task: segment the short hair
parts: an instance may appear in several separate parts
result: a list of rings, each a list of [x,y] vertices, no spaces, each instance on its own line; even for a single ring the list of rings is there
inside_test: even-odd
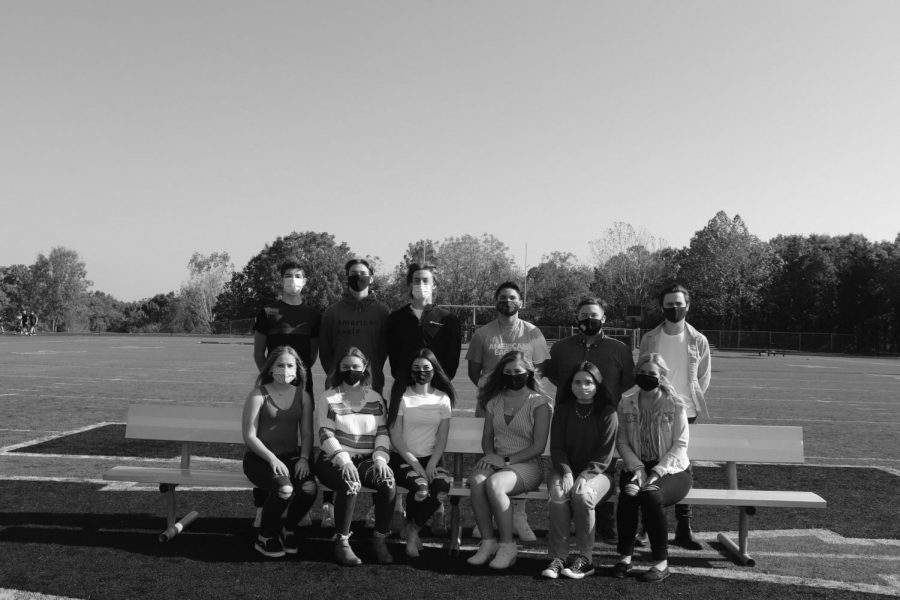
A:
[[[408,266],[406,277],[406,281],[407,285],[411,285],[413,276],[416,271],[426,270],[430,272],[434,278],[436,269],[435,265],[429,263],[425,263],[421,265],[417,263],[413,263]]]
[[[355,265],[359,264],[364,265],[368,269],[370,274],[374,274],[374,270],[366,259],[360,258],[354,258],[345,263],[345,273],[349,275],[350,268]]]
[[[495,301],[499,296],[500,292],[505,289],[514,289],[521,297],[521,291],[518,285],[511,281],[507,281],[500,284],[496,289],[494,296]]]
[[[292,258],[287,259],[279,265],[279,272],[282,278],[288,270],[298,269],[302,271],[305,277],[306,273],[306,268],[300,263],[298,259]]]
[[[599,306],[605,315],[608,310],[608,304],[600,298],[596,297],[583,297],[578,303],[575,310],[576,314],[580,309],[581,307],[589,305],[595,305]]]
[[[672,293],[681,293],[684,295],[685,303],[690,305],[690,292],[682,284],[675,282],[664,287],[657,296],[658,304],[662,306],[666,295]]]

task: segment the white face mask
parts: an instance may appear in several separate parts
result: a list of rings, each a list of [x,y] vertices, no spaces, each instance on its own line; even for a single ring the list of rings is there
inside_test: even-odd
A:
[[[413,297],[417,299],[422,300],[427,303],[430,303],[432,298],[433,288],[432,284],[414,284],[412,287],[412,291]]]
[[[283,280],[283,288],[286,294],[296,294],[300,293],[305,285],[306,281],[304,278],[300,277],[286,276]]]
[[[287,384],[293,381],[296,377],[296,367],[273,367],[272,374],[275,381],[280,384]]]

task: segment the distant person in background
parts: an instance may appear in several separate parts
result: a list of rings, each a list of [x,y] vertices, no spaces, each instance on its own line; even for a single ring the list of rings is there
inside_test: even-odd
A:
[[[28,334],[32,336],[36,335],[36,327],[38,320],[35,313],[32,309],[28,314]]]
[[[298,354],[306,370],[302,379],[305,390],[312,401],[314,399],[313,388],[312,367],[317,358],[321,315],[318,309],[304,304],[302,293],[307,281],[303,265],[297,259],[288,259],[279,266],[281,289],[281,298],[260,308],[253,327],[254,337],[253,357],[258,370],[263,370],[272,351],[283,346],[289,346]],[[253,492],[257,515],[255,525],[259,525],[267,495],[265,491],[256,487]],[[309,524],[307,515],[303,524]]]
[[[304,391],[305,370],[298,354],[290,346],[280,346],[270,353],[257,379],[256,386],[245,402],[242,423],[242,430],[247,449],[243,462],[244,472],[253,484],[266,492],[259,532],[254,547],[262,555],[273,558],[298,553],[296,528],[300,520],[309,510],[317,497],[317,487],[311,467],[311,457],[313,449],[313,409],[311,397]]]
[[[584,360],[596,366],[602,377],[600,384],[606,396],[617,406],[624,392],[633,387],[634,382],[632,350],[623,343],[604,334],[603,328],[606,318],[606,304],[600,298],[588,297],[579,301],[575,309],[575,319],[579,332],[572,336],[556,341],[550,350],[550,357],[543,374],[557,386],[556,403],[569,393],[564,384]],[[597,505],[597,527],[602,541],[614,545],[617,540],[615,526],[615,506],[611,500]]]
[[[27,309],[23,308],[21,312],[17,316],[17,333],[21,335],[27,335],[28,329],[28,316]]]
[[[640,356],[636,366],[636,381],[639,389],[625,395],[618,408],[617,450],[624,463],[625,471],[620,478],[620,495],[617,510],[619,536],[617,546],[619,557],[611,572],[614,578],[624,578],[631,570],[639,513],[650,542],[652,557],[652,567],[636,577],[641,582],[657,582],[669,577],[667,558],[668,532],[664,508],[682,500],[692,488],[691,468],[688,456],[689,433],[684,400],[671,387],[667,378],[669,371],[661,354],[651,353]]]
[[[377,300],[369,288],[375,275],[368,261],[361,258],[353,258],[345,264],[346,289],[341,299],[323,313],[319,342],[320,361],[326,373],[331,373],[336,367],[335,362],[352,347],[358,348],[367,358],[371,375],[371,388],[380,395],[384,386],[384,365],[387,358],[387,323],[390,312],[387,306]],[[323,512],[322,527],[334,526],[334,508],[331,491],[323,494]],[[366,523],[374,527],[375,513],[371,510]]]
[[[685,400],[688,423],[694,423],[701,414],[709,418],[705,395],[711,381],[711,356],[707,338],[685,321],[690,305],[690,293],[683,285],[675,283],[662,289],[657,298],[665,318],[661,324],[643,335],[640,345],[640,356],[659,352],[669,368],[669,381],[675,392]],[[676,524],[674,544],[690,550],[699,550],[703,547],[694,537],[691,522],[693,514],[691,505],[676,504],[675,508]]]
[[[454,314],[434,304],[434,296],[437,285],[435,278],[435,265],[413,263],[407,268],[406,281],[411,302],[391,313],[387,322],[387,344],[394,387],[391,392],[391,399],[405,392],[410,357],[423,347],[431,351],[449,380],[455,376],[460,362],[462,340],[460,322]],[[431,530],[438,535],[447,531],[444,522],[444,507],[442,502],[434,513]]]
[[[495,292],[497,318],[476,330],[473,335],[466,355],[469,379],[478,387],[482,385],[503,356],[513,350],[521,353],[524,361],[540,376],[546,362],[550,357],[544,336],[536,326],[519,318],[518,313],[522,305],[520,288],[513,282],[504,282],[499,285]],[[514,501],[514,530],[521,540],[528,542],[535,541],[536,537],[527,520],[525,500]],[[480,402],[476,406],[476,416],[483,416],[483,406]],[[481,532],[477,523],[472,535],[477,538]]]

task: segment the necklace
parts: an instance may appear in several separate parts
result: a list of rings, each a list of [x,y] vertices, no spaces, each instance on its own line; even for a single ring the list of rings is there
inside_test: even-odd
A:
[[[575,411],[576,415],[579,419],[584,420],[588,418],[593,412],[594,407],[593,403],[590,404],[587,413],[583,414],[579,411],[579,405],[577,402],[575,405]]]

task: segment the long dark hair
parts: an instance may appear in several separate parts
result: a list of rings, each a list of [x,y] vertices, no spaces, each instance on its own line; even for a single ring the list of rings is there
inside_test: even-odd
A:
[[[296,363],[296,377],[290,384],[305,390],[306,382],[306,368],[302,360],[296,351],[292,347],[285,345],[277,347],[268,354],[265,365],[259,374],[256,380],[256,386],[259,387],[273,382],[272,368],[276,360],[283,354],[287,354],[293,357]]]
[[[405,391],[416,383],[411,376],[412,365],[415,360],[421,358],[429,361],[433,369],[433,375],[430,385],[436,389],[446,393],[449,398],[451,406],[455,406],[455,390],[449,378],[432,351],[424,347],[412,353],[406,363],[407,367],[399,376],[392,387],[387,422],[388,428],[392,427],[397,417],[402,397]]]
[[[360,383],[364,386],[370,386],[372,378],[369,361],[361,350],[356,347],[349,347],[338,359],[335,363],[326,380],[326,389],[335,388],[339,387],[341,383],[340,372],[340,365],[343,359],[347,357],[355,357],[362,360],[364,367],[364,376]]]
[[[507,364],[520,360],[525,367],[528,374],[526,386],[533,391],[542,392],[540,384],[536,379],[535,375],[535,371],[521,351],[516,350],[512,350],[502,356],[496,366],[492,369],[483,385],[479,389],[477,398],[480,406],[485,409],[487,402],[497,396],[505,389],[502,378],[503,370]]]
[[[593,379],[596,385],[597,390],[593,398],[594,407],[599,410],[605,404],[611,404],[614,408],[616,403],[612,402],[608,392],[602,384],[603,378],[598,368],[592,363],[588,361],[582,361],[571,373],[566,379],[559,401],[560,404],[576,400],[575,394],[572,390],[572,384],[576,375],[580,372],[587,372]]]

